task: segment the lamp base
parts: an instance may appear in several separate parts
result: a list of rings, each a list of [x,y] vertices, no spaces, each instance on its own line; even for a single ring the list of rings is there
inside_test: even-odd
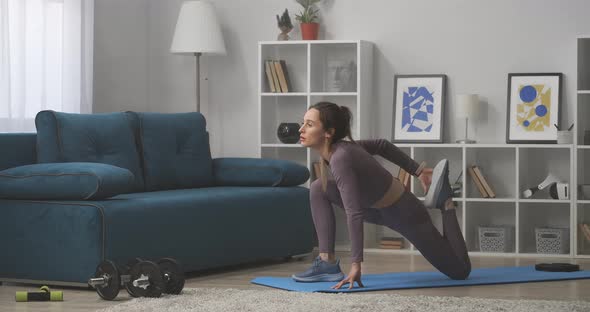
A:
[[[471,144],[476,143],[476,141],[474,140],[466,139],[462,139],[460,140],[456,140],[456,143]]]

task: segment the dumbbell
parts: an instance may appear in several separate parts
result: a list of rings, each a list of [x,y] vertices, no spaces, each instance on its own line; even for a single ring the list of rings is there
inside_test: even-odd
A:
[[[100,297],[106,300],[112,300],[118,296],[121,284],[125,287],[131,296],[138,297],[160,297],[166,285],[158,265],[150,261],[141,261],[141,259],[134,259],[124,270],[129,272],[120,273],[116,266],[112,261],[106,260],[100,263],[97,267],[94,277],[88,280],[88,284],[95,288]]]
[[[172,258],[163,258],[157,261],[157,264],[161,274],[165,285],[162,292],[168,294],[180,294],[185,284],[185,279],[183,271],[177,261]],[[129,283],[125,284],[127,290],[132,297],[140,297],[145,296],[145,291],[147,290],[146,285],[149,285],[149,281],[145,283],[145,279],[142,279],[141,274],[136,271],[142,268],[132,265],[132,269],[129,273],[132,280],[136,280],[138,282]]]

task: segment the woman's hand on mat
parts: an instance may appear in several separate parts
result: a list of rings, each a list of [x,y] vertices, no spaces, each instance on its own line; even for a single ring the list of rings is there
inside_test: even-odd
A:
[[[423,189],[426,194],[428,191],[428,189],[432,181],[432,178],[433,168],[424,168],[418,178],[420,181]]]
[[[331,287],[333,289],[339,289],[344,285],[348,283],[350,283],[349,289],[352,289],[354,285],[354,282],[357,282],[360,287],[364,287],[364,286],[361,281],[361,263],[359,262],[353,262],[352,265],[350,272],[347,277],[338,283],[338,284]]]

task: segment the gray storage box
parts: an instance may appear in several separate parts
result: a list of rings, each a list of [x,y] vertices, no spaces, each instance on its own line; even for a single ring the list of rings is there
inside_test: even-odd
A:
[[[536,247],[537,253],[556,254],[560,254],[569,253],[569,228],[535,228],[536,243]]]
[[[514,234],[514,226],[505,225],[503,226],[478,226],[479,238],[479,247],[480,251],[485,252],[510,252],[513,250]]]

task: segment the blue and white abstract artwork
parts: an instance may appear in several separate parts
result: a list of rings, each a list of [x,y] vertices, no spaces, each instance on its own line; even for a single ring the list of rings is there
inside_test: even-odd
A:
[[[434,100],[432,92],[426,87],[422,86],[416,86],[405,89],[403,95],[402,126],[402,130],[409,132],[429,132],[432,130],[433,122]]]
[[[414,75],[401,75],[396,77],[395,82],[394,117],[393,140],[399,142],[442,142],[442,119],[445,101],[446,75],[422,75],[418,76]]]

